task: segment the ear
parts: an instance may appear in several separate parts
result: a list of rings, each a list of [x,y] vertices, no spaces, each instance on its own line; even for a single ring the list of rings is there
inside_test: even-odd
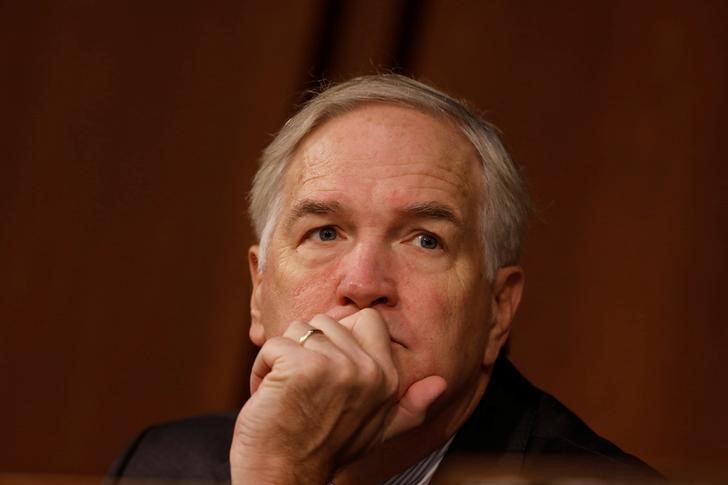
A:
[[[506,344],[510,333],[512,322],[520,303],[525,281],[523,270],[520,266],[508,266],[498,270],[492,286],[491,305],[492,319],[483,361],[483,365],[488,368],[494,364],[502,347]]]
[[[251,278],[252,286],[250,306],[251,324],[249,331],[249,337],[254,344],[260,347],[265,341],[264,327],[260,318],[260,302],[262,289],[261,284],[262,276],[259,266],[259,245],[254,245],[249,248],[248,255],[249,269]]]

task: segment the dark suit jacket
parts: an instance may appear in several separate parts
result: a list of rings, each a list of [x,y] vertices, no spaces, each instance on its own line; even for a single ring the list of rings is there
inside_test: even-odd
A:
[[[586,476],[598,478],[624,478],[657,479],[661,476],[639,460],[621,451],[618,447],[594,433],[587,425],[554,398],[531,385],[507,359],[499,359],[483,399],[472,415],[457,433],[438,472],[445,473],[457,464],[460,457],[480,457],[487,466],[497,464],[503,471],[544,479],[568,476]],[[199,417],[155,426],[142,432],[112,466],[110,476],[119,478],[138,477],[173,479],[195,479],[216,482],[230,480],[228,454],[237,412]]]

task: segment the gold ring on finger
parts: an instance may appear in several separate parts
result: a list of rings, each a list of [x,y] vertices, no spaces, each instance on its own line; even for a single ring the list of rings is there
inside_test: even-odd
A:
[[[306,331],[307,332],[298,339],[298,342],[302,347],[306,341],[313,335],[318,333],[323,334],[323,331],[317,328],[313,328]]]

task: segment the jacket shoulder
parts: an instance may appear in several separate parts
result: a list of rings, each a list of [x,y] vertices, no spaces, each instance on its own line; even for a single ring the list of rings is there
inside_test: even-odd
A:
[[[594,477],[612,477],[616,478],[633,477],[659,479],[660,475],[638,459],[624,452],[617,446],[595,432],[575,414],[553,397],[534,386],[506,359],[502,358],[496,364],[492,379],[480,404],[456,436],[451,449],[456,452],[471,454],[485,453],[493,460],[515,466],[521,474],[534,470],[537,476],[549,476],[553,470],[558,476],[566,472]]]
[[[524,451],[524,467],[544,470],[558,466],[560,470],[571,470],[575,473],[587,473],[591,476],[623,478],[628,477],[647,479],[660,479],[660,475],[639,459],[625,452],[616,445],[596,433],[583,421],[560,402],[550,395],[542,392],[539,401],[530,435]]]
[[[229,450],[236,417],[235,411],[201,416],[151,426],[138,435],[111,467],[109,474],[118,483],[124,483],[120,478],[191,479],[213,481],[229,480]]]

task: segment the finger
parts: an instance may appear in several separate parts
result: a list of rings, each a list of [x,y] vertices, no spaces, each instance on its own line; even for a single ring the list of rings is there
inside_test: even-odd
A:
[[[363,357],[370,358],[367,351],[354,336],[349,329],[336,320],[325,314],[315,316],[310,322],[310,325],[321,330],[330,341],[338,350],[342,352],[353,361],[357,361]]]
[[[250,387],[251,395],[257,391],[263,381],[270,373],[275,365],[279,365],[275,368],[285,375],[291,370],[288,365],[282,365],[288,362],[295,362],[295,357],[303,351],[302,347],[290,339],[281,337],[274,337],[267,340],[258,353],[252,367],[250,379]]]
[[[297,320],[290,323],[288,327],[282,336],[293,341],[303,347],[310,348],[309,345],[314,339],[319,338],[316,334],[312,334],[306,337],[309,331],[314,329],[315,327],[305,322]],[[300,341],[305,338],[304,342]]]
[[[433,402],[444,393],[447,387],[447,382],[440,376],[433,375],[424,378],[412,384],[407,390],[405,394],[402,398],[396,405],[390,423],[385,431],[384,440],[388,439],[402,433],[419,425],[424,421],[427,411]]]
[[[369,357],[360,347],[350,332],[336,321],[327,315],[316,315],[309,323],[298,321],[292,322],[284,333],[283,336],[297,343],[308,351],[314,351],[325,355],[338,362],[342,356],[353,362],[364,356]],[[312,329],[321,332],[311,333]]]
[[[304,348],[331,356],[333,358],[335,353],[342,353],[353,362],[357,362],[364,358],[372,358],[367,349],[362,346],[349,329],[333,318],[325,314],[320,314],[315,316],[307,323],[300,321],[293,321],[282,335],[300,344],[300,340],[312,329],[322,330],[323,334],[314,334],[305,340]],[[376,359],[377,364],[382,365]]]
[[[389,368],[393,366],[391,344],[391,339],[386,324],[380,314],[375,309],[367,308],[341,320],[340,323],[349,330],[362,348],[384,368]]]

